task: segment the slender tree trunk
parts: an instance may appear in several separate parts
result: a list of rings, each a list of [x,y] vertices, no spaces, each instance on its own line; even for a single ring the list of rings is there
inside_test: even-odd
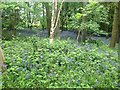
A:
[[[64,28],[64,25],[63,18],[62,16],[61,23],[61,29],[63,32]]]
[[[118,38],[120,43],[120,0],[118,4],[119,6],[119,21],[118,25],[119,23],[118,30],[118,34],[119,32]]]
[[[14,33],[13,33],[15,37],[17,34],[17,27],[15,26],[17,26],[19,22],[20,16],[19,11],[20,13],[19,9],[15,9],[14,12],[14,21],[13,25],[15,25],[13,27]]]
[[[106,35],[106,39],[110,38],[109,37],[108,32],[108,24],[105,24],[107,34]]]
[[[30,12],[28,12],[27,15],[27,28],[30,28]],[[29,2],[25,2],[27,5],[29,8]]]
[[[50,44],[54,43],[53,42],[54,36],[55,27],[54,29],[55,22],[55,19],[56,15],[55,10],[57,7],[57,0],[55,3],[55,0],[52,0],[52,11],[51,24],[50,37]]]
[[[113,48],[115,47],[117,41],[118,29],[118,12],[119,14],[118,9],[118,3],[116,3],[115,12],[114,13],[114,17],[112,29],[112,37],[110,43],[110,47]]]
[[[117,39],[117,43],[119,43],[120,42],[119,38],[120,40],[120,0],[118,3],[118,28]]]
[[[120,60],[120,0],[118,4],[119,10],[119,21],[118,25],[119,23],[118,28],[119,32],[118,39],[119,40],[118,47],[118,60]]]
[[[60,39],[60,20],[58,20],[58,23],[55,29],[55,38]]]
[[[107,40],[109,38],[108,31],[109,30],[108,25],[109,24],[105,23],[105,31],[107,32],[106,37]],[[108,22],[108,16],[106,19],[106,22]]]
[[[2,9],[0,9],[0,44],[1,46],[2,34],[2,16],[1,18],[2,14]]]
[[[77,42],[79,42],[80,33],[80,29],[78,32],[77,38]]]
[[[109,29],[109,28],[107,23],[103,23],[105,24],[105,29],[103,29],[107,32],[106,37],[107,40],[109,37],[108,33]],[[106,8],[109,12],[110,10],[108,6],[110,3],[105,3],[104,7],[105,5],[106,7]],[[106,17],[106,22],[108,22],[108,17]]]
[[[16,10],[13,10],[14,17],[13,20],[13,35],[16,36],[16,22],[17,24],[16,19]]]
[[[55,30],[55,38],[60,38],[60,18],[59,20],[58,15],[59,10],[57,9],[59,9],[58,4],[55,10],[56,16],[55,22],[57,22]],[[58,19],[58,22],[57,20]]]
[[[83,43],[86,39],[86,26],[84,25],[83,29],[82,32],[82,41]],[[84,24],[86,23],[86,16],[84,15],[82,18],[83,25]],[[87,3],[85,2],[83,2],[83,7],[85,7]],[[83,14],[87,14],[85,12],[85,10],[83,10]]]
[[[67,26],[68,27],[67,21],[68,19],[67,11],[68,9],[68,2],[65,2],[65,24],[66,28],[64,29],[68,30]]]
[[[44,8],[44,4],[42,2],[43,14],[43,21],[42,28],[44,31],[45,27],[44,29],[44,22],[45,24],[44,20],[45,16]]]
[[[3,55],[1,47],[0,48],[0,72],[5,70],[4,59],[5,61],[4,55]]]
[[[55,34],[55,30],[57,29],[59,20],[60,12],[60,11],[62,7],[63,1],[65,0],[63,0],[59,9],[59,12],[58,9],[57,4],[57,0],[52,0],[52,12],[51,23],[50,36],[50,44],[54,43],[53,42],[53,41]]]
[[[60,22],[60,26],[61,24],[60,28],[63,32],[64,29],[64,19],[63,21],[64,17],[62,13],[61,13]],[[64,6],[63,4],[61,12],[65,12],[64,11]]]
[[[28,23],[28,27],[31,31],[32,28],[31,23],[32,25],[31,18],[31,14],[30,10],[27,14]],[[31,8],[30,3],[28,2],[26,2],[29,8]]]
[[[8,28],[9,32],[9,34],[11,30],[11,34],[9,35],[10,36],[6,35],[7,39],[13,38],[11,37],[14,35],[15,37],[16,33],[16,27],[15,29],[16,23],[16,14],[15,16],[16,11],[13,9],[11,10],[12,12],[11,11],[12,15],[10,17],[10,23]],[[9,38],[9,37],[10,37],[11,38]]]
[[[43,3],[45,4],[46,14],[47,26],[48,32],[48,36],[50,36],[50,32],[51,24],[51,15],[49,7],[50,9],[49,4],[50,3]]]

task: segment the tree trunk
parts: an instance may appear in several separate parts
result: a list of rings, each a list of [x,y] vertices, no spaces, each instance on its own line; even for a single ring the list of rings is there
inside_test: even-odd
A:
[[[120,0],[118,4],[119,6],[119,22],[118,25],[119,23],[118,31],[119,29],[119,34],[118,38],[119,42],[118,47],[118,60],[120,60]]]
[[[58,15],[59,9],[58,4],[55,10],[56,15],[55,22],[56,24],[57,22],[55,29],[55,38],[60,38],[60,18],[59,20]],[[57,20],[58,18],[58,22]]]
[[[30,24],[30,17],[29,19],[30,15],[30,12],[28,12],[27,15],[27,28],[30,28],[29,22]],[[25,2],[27,5],[29,8],[29,2]]]
[[[52,1],[52,12],[51,23],[50,36],[50,44],[54,43],[53,42],[54,36],[55,27],[54,29],[56,15],[55,10],[57,7],[57,1],[53,0]]]
[[[104,28],[106,29],[103,29],[107,32],[106,37],[107,40],[109,37],[108,33],[109,29],[109,26],[108,28],[109,24],[105,23],[104,22],[105,26]],[[109,12],[110,10],[110,9],[108,5],[109,4],[111,3],[105,3],[104,7],[105,5],[106,7],[106,8]],[[108,15],[106,18],[106,22],[108,22]]]
[[[4,56],[5,55],[3,55],[1,47],[0,48],[0,72],[1,72],[5,70],[4,59],[5,61]]]
[[[83,43],[86,39],[86,26],[84,25],[82,32],[82,41]],[[85,24],[86,22],[86,14],[85,16],[86,13],[84,9],[83,12],[82,23]],[[86,6],[87,2],[83,2],[83,8]]]
[[[51,15],[49,7],[50,9],[49,4],[50,3],[44,3],[46,11],[46,15],[47,25],[48,32],[48,36],[50,36],[50,32],[51,24]]]
[[[78,32],[77,38],[77,42],[79,42],[80,33],[80,29]]]
[[[64,19],[63,21],[64,17],[64,14],[63,16],[64,11],[64,6],[63,4],[61,11],[62,12],[63,12],[62,14],[61,12],[60,19],[60,28],[63,32],[64,28]]]
[[[120,43],[120,0],[118,4],[119,6],[119,21],[118,26],[119,24],[118,28],[118,34],[119,32],[118,38]]]
[[[44,20],[45,16],[44,8],[44,4],[42,2],[43,14],[43,19],[42,28],[44,31],[45,27],[44,29],[44,22],[45,24]]]
[[[116,3],[115,12],[114,13],[114,17],[112,29],[112,37],[110,43],[110,47],[113,48],[115,47],[117,41],[118,29],[118,12],[119,14],[118,9],[118,3]]]
[[[55,29],[55,38],[60,39],[60,20],[58,20],[58,23]]]
[[[118,28],[117,39],[117,43],[119,43],[120,42],[119,38],[120,40],[120,0],[118,3]]]
[[[68,16],[67,12],[68,8],[68,4],[70,3],[66,2],[65,2],[64,6],[65,6],[64,12],[65,10],[64,14],[65,12],[65,30],[68,30],[68,22],[67,24]]]
[[[58,9],[58,7],[57,7],[57,0],[52,0],[52,17],[51,17],[51,29],[50,29],[50,44],[52,44],[53,43],[53,40],[55,35],[55,30],[57,29],[58,26],[58,22],[59,22],[60,11],[62,7],[62,3],[64,2],[62,1],[60,8]],[[58,11],[59,10],[59,11]],[[58,30],[59,30],[59,29]]]
[[[13,22],[13,35],[16,36],[16,17],[17,13],[16,10],[13,10],[14,17],[12,18],[13,20],[12,24]]]
[[[2,16],[1,18],[2,14],[2,9],[0,9],[0,44],[1,46],[2,34]]]
[[[31,18],[31,12],[29,10],[27,14],[28,23],[28,27],[31,31],[32,28],[31,23],[32,25]],[[26,2],[28,7],[31,8],[30,3],[28,2]]]

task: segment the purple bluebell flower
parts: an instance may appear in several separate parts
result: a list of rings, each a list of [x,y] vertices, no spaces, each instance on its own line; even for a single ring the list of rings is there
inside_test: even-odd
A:
[[[31,73],[29,72],[25,77],[27,80],[29,78]]]
[[[23,68],[22,71],[25,71],[26,69],[27,68]]]
[[[26,61],[25,66],[29,65],[28,64],[28,61]]]
[[[30,69],[32,69],[32,63],[30,66]]]
[[[0,72],[0,76],[2,76],[2,72]]]
[[[15,70],[19,71],[21,69],[19,67]]]

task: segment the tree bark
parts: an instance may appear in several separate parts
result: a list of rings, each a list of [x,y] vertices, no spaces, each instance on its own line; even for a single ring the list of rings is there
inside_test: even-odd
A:
[[[65,13],[65,29],[68,30],[68,25],[67,20],[68,22],[68,15],[66,11]],[[68,2],[65,2],[65,11],[69,10],[68,9]]]
[[[31,12],[29,10],[27,14],[28,23],[28,27],[31,31],[32,27],[31,25],[32,23],[31,18],[32,20],[31,16]],[[30,3],[28,2],[26,2],[28,7],[31,8]]]
[[[118,60],[120,60],[120,0],[118,4],[119,6],[119,28],[118,26],[119,33],[118,38],[119,42],[118,47]]]
[[[82,41],[83,43],[86,39],[86,26],[84,25],[82,32]],[[86,16],[84,15],[82,18],[82,23],[85,24],[86,22]],[[87,2],[83,2],[83,8],[86,6]],[[87,14],[85,12],[85,10],[83,10],[83,14]]]
[[[29,25],[30,21],[30,12],[28,12],[27,15],[27,28],[30,28],[30,23]],[[29,8],[29,2],[25,2],[27,5]]]
[[[4,71],[5,69],[4,61],[5,59],[3,54],[2,51],[2,50],[0,46],[0,72]]]
[[[15,10],[13,10],[14,17],[12,18],[13,20],[12,24],[13,22],[13,35],[16,36],[16,27],[17,21],[16,23],[17,19],[16,21],[17,17],[16,18],[17,14],[17,11]]]
[[[63,0],[59,9],[59,12],[58,9],[57,4],[57,0],[52,0],[52,14],[51,23],[50,36],[50,44],[54,43],[53,42],[53,41],[55,34],[55,30],[57,29],[59,20],[60,13],[60,9],[61,11]]]
[[[117,39],[117,43],[119,43],[120,41],[120,0],[118,3],[118,30]]]
[[[80,29],[78,32],[77,39],[77,44],[79,41],[80,33]]]
[[[1,39],[2,41],[2,16],[1,18],[2,14],[2,9],[0,9],[0,41]],[[1,40],[0,42],[0,46],[1,44]]]
[[[56,15],[55,22],[56,23],[57,23],[55,27],[55,38],[60,38],[60,20],[58,16],[59,12],[59,9],[58,4],[55,10]]]
[[[55,27],[54,29],[55,22],[55,19],[56,15],[55,10],[57,7],[57,0],[55,3],[55,0],[52,0],[52,12],[51,23],[50,36],[50,44],[54,43],[53,42],[54,36]]]
[[[43,14],[43,20],[42,29],[44,30],[45,29],[44,25],[45,21],[44,23],[45,14],[44,9],[44,4],[42,2]]]
[[[51,24],[51,15],[49,7],[50,9],[49,4],[50,3],[44,3],[46,11],[46,15],[47,25],[48,32],[48,36],[50,36],[50,32]]]
[[[118,29],[118,12],[119,14],[118,7],[118,3],[116,3],[116,5],[114,13],[114,17],[112,29],[112,37],[110,43],[110,47],[113,48],[115,47],[117,41]]]
[[[60,28],[63,32],[64,29],[64,19],[63,21],[64,17],[62,13],[61,13],[60,22],[60,26],[61,24]],[[65,12],[64,11],[64,6],[63,4],[61,12]]]
[[[58,20],[58,23],[55,29],[55,38],[60,39],[60,20]]]

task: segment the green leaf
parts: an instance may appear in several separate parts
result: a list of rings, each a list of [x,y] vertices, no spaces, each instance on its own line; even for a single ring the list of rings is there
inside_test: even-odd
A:
[[[82,15],[81,13],[78,13],[74,16],[78,19],[80,19]]]

